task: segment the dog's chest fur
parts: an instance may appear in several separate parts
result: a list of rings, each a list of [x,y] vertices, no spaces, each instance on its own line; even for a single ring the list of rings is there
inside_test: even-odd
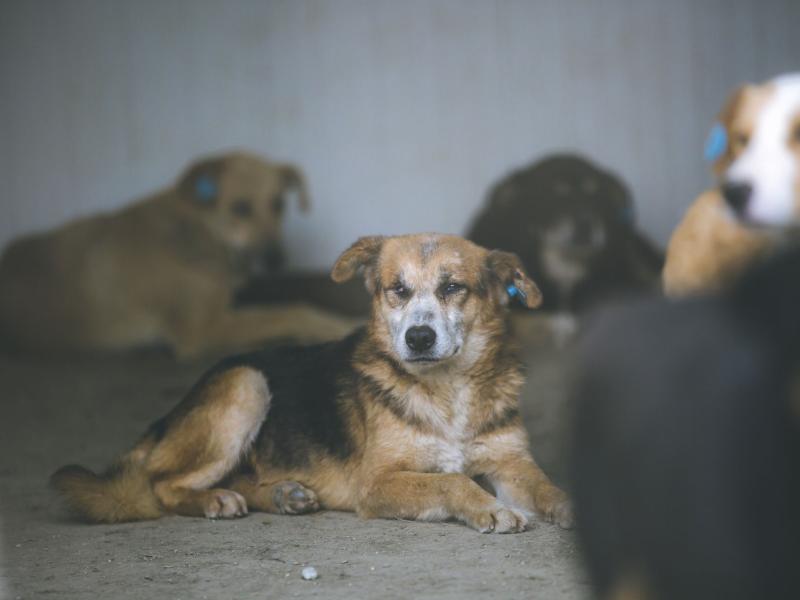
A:
[[[469,385],[450,385],[447,390],[433,395],[417,390],[410,391],[406,399],[408,409],[425,426],[413,436],[412,443],[416,460],[424,470],[448,473],[464,472],[468,466],[475,433],[472,423],[474,393]]]

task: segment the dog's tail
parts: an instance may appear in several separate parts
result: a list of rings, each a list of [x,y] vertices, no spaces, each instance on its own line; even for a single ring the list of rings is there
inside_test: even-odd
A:
[[[71,465],[62,467],[51,476],[50,483],[62,496],[71,510],[77,517],[89,522],[100,523],[114,523],[130,521],[157,519],[164,513],[154,493],[150,479],[142,466],[124,459],[100,476],[81,466]]]

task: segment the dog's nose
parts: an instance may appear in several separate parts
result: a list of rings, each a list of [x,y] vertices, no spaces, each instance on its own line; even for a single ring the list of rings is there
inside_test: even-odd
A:
[[[409,348],[416,352],[421,352],[430,349],[434,344],[436,340],[436,333],[431,327],[425,326],[415,326],[408,329],[405,336],[406,342]]]
[[[753,188],[749,183],[735,182],[727,182],[722,185],[721,190],[726,202],[735,213],[739,214],[743,213],[752,195]]]

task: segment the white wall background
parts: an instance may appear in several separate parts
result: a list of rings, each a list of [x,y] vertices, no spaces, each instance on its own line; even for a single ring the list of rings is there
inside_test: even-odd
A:
[[[0,17],[0,245],[19,233],[50,227],[72,217],[115,207],[169,183],[192,156],[239,146],[303,165],[315,200],[311,216],[291,215],[288,225],[289,250],[294,266],[327,266],[357,235],[428,230],[461,232],[492,182],[512,168],[556,149],[577,149],[616,170],[631,184],[639,205],[640,223],[663,242],[689,202],[710,180],[701,158],[702,141],[727,91],[743,80],[761,80],[783,71],[800,69],[800,3],[796,0],[325,0],[233,1],[21,0],[4,3]]]

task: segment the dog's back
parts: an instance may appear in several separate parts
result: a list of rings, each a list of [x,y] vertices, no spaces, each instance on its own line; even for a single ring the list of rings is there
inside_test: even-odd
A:
[[[572,464],[577,516],[588,565],[602,598],[631,591],[639,598],[795,598],[800,592],[800,583],[794,561],[800,550],[800,418],[793,381],[799,345],[800,253],[793,252],[752,273],[730,295],[670,303],[659,299],[605,315],[586,337],[574,392],[575,424]]]
[[[168,237],[157,232],[150,224],[154,212],[163,213],[166,204],[157,196],[116,212],[79,219],[46,233],[25,237],[12,243],[0,257],[0,329],[11,346],[49,350],[114,348],[116,339],[125,340],[120,346],[154,341],[151,332],[158,327],[139,292],[151,288],[153,280],[158,278]]]

